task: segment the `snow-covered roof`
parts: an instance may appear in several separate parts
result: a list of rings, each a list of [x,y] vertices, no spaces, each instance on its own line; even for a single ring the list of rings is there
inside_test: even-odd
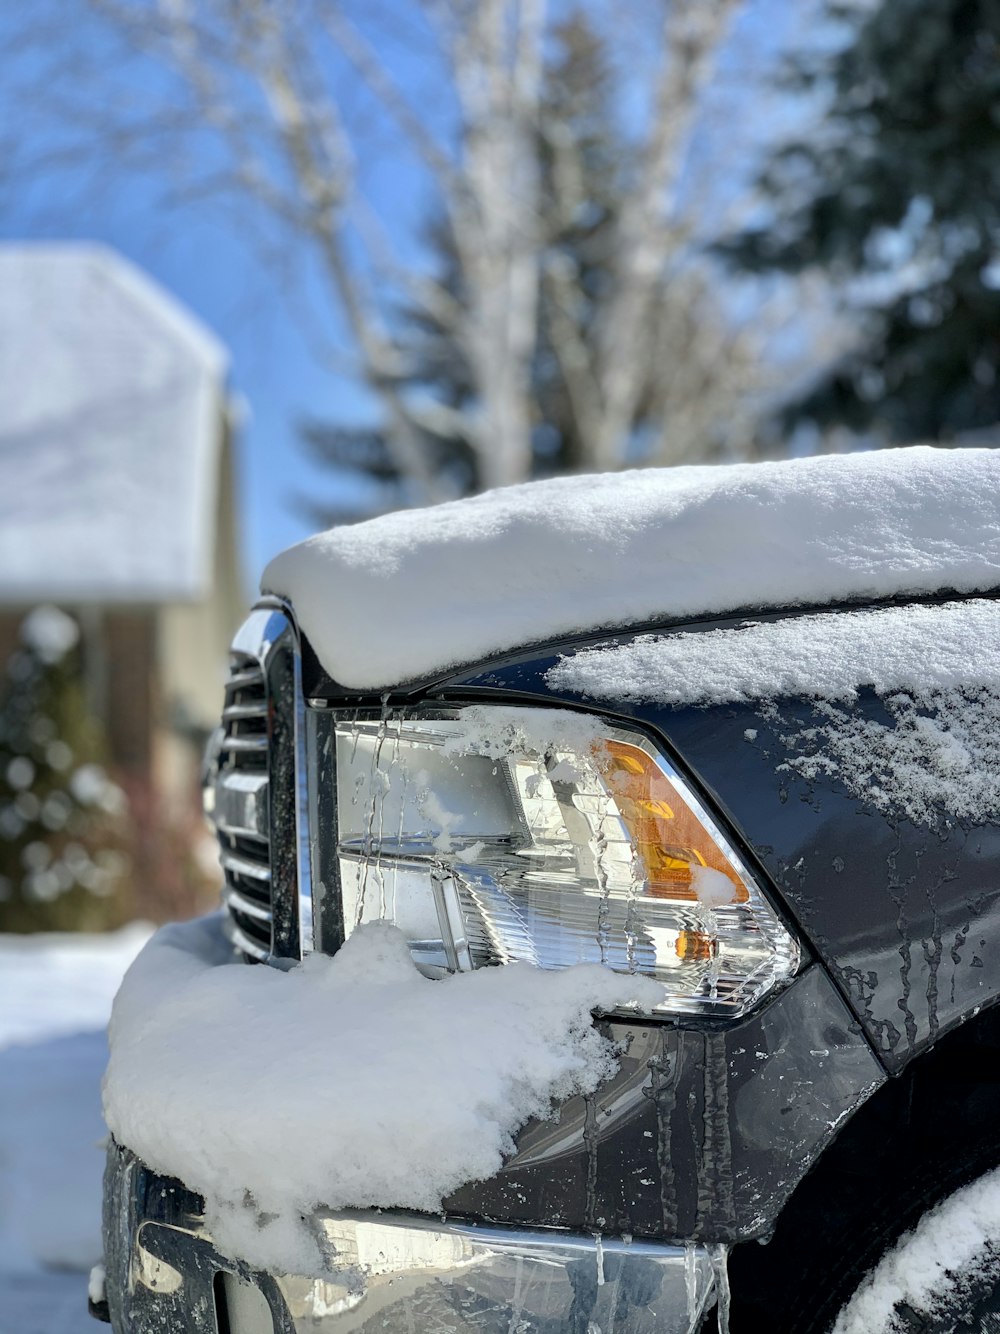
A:
[[[0,602],[161,602],[202,597],[210,580],[228,354],[214,336],[139,270],[108,248],[86,244],[20,244],[0,247]]]
[[[917,447],[765,463],[677,468],[555,479],[505,489],[419,511],[405,511],[317,535],[277,556],[265,570],[262,589],[292,598],[301,625],[329,674],[349,689],[380,689],[558,635],[665,618],[931,592],[944,588],[966,593],[1000,587],[1000,450]]]

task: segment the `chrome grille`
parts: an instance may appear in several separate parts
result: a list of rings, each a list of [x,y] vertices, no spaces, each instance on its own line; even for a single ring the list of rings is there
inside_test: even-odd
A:
[[[252,611],[237,632],[231,648],[231,673],[226,688],[222,725],[216,730],[207,760],[205,806],[218,835],[224,880],[223,895],[227,933],[247,961],[264,961],[283,968],[313,948],[311,883],[304,750],[304,708],[298,640],[293,621],[282,606],[264,602]]]
[[[220,844],[220,859],[224,876],[223,900],[228,912],[227,931],[234,944],[248,959],[264,961],[272,954],[273,907],[272,903],[268,755],[269,742],[267,685],[262,664],[254,657],[233,651],[231,676],[227,682],[215,777],[213,818]]]

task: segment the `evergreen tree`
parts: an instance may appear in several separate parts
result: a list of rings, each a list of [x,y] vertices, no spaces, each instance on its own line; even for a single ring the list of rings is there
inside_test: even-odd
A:
[[[812,139],[787,142],[770,162],[762,184],[774,218],[731,241],[724,250],[742,266],[756,272],[822,269],[844,291],[860,332],[849,352],[826,370],[786,409],[786,417],[879,434],[889,441],[944,440],[997,423],[1000,410],[1000,0],[885,0],[876,8],[844,5],[831,12],[854,24],[851,40],[836,55],[799,71],[814,90],[829,82],[831,99],[828,116]]]
[[[0,931],[97,930],[119,925],[129,916],[129,821],[122,791],[110,780],[102,765],[105,749],[101,728],[85,703],[75,622],[57,609],[41,606],[24,619],[21,646],[10,658],[0,689]]]

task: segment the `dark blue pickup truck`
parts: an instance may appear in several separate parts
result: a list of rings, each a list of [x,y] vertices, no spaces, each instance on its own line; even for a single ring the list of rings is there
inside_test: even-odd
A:
[[[726,470],[692,469],[691,495],[629,529],[610,481],[539,484],[504,509],[443,507],[474,519],[436,584],[419,582],[440,528],[430,510],[391,558],[397,515],[365,525],[386,599],[357,579],[357,548],[320,551],[314,582],[279,564],[234,643],[221,729],[210,760],[209,793],[224,874],[224,926],[232,952],[256,966],[291,968],[307,953],[335,954],[361,923],[389,919],[404,931],[414,963],[429,977],[523,962],[548,970],[589,962],[656,981],[656,1002],[594,1017],[617,1051],[617,1073],[521,1127],[501,1171],[453,1190],[437,1214],[395,1208],[318,1210],[310,1221],[332,1258],[325,1274],[268,1273],[215,1245],[196,1186],[151,1170],[128,1144],[112,1141],[105,1184],[106,1310],[118,1333],[290,1334],[308,1331],[683,1334],[714,1320],[734,1333],[827,1331],[881,1254],[941,1200],[1000,1165],[1000,499],[988,451],[916,451],[835,462]],[[925,1305],[895,1302],[899,1330],[1000,1329],[1000,1265],[980,1264]],[[421,633],[419,654],[405,649],[423,597],[428,621],[455,619],[455,643]],[[724,540],[723,563],[748,567],[713,592],[699,574]],[[490,567],[497,593],[473,633],[460,628]],[[401,653],[396,681],[356,648],[367,637]],[[578,578],[537,562],[558,541],[575,551]],[[564,496],[571,511],[555,538],[538,516]],[[260,1049],[261,1078],[282,1080],[282,1051]],[[532,617],[545,571],[564,588]],[[315,602],[323,578],[333,590],[327,622]],[[615,529],[586,527],[603,507],[616,513]],[[694,588],[672,592],[689,565]]]

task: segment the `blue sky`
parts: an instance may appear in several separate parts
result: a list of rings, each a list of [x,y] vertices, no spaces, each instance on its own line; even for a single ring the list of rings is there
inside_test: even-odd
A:
[[[232,352],[232,387],[249,409],[240,433],[238,471],[244,571],[248,597],[267,558],[316,527],[306,502],[335,497],[339,482],[312,463],[296,437],[296,421],[304,417],[359,420],[372,412],[363,390],[351,378],[348,364],[329,361],[329,344],[338,338],[337,317],[322,295],[323,286],[309,267],[293,258],[287,275],[265,266],[235,228],[208,208],[191,206],[163,212],[150,185],[119,181],[111,192],[67,194],[62,180],[40,180],[28,194],[5,192],[0,220],[0,239],[88,239],[110,244],[158,280],[214,330]],[[713,92],[714,115],[706,119],[698,158],[708,160],[721,150],[739,173],[748,166],[746,149],[782,119],[781,107],[767,90],[766,78],[777,42],[785,42],[811,6],[796,12],[796,23],[779,0],[751,0],[722,62]],[[393,241],[409,258],[413,256],[415,224],[425,210],[426,188],[417,171],[386,142],[381,153],[377,137],[364,167],[366,189],[379,211],[392,219]],[[421,93],[429,74],[398,42],[392,58],[400,81]],[[748,84],[757,90],[749,98],[752,114],[739,115],[748,100]]]

